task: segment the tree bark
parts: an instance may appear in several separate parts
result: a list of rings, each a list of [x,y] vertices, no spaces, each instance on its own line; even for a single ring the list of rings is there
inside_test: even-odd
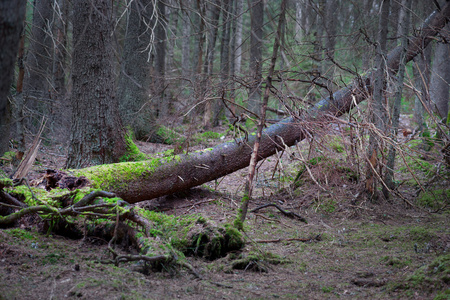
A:
[[[249,65],[251,82],[250,83],[248,102],[248,109],[254,113],[259,114],[261,101],[262,89],[261,85],[262,83],[262,49],[263,35],[264,13],[264,4],[263,0],[251,0],[250,5],[251,26],[250,33],[250,61]]]
[[[432,68],[430,83],[430,97],[433,111],[437,113],[440,119],[446,123],[449,109],[449,97],[450,75],[450,46],[448,43],[448,39],[450,36],[450,25],[447,25],[443,30],[442,36],[444,37],[445,43],[444,41],[437,43]]]
[[[407,36],[409,29],[410,20],[411,0],[403,0],[400,14],[401,18],[398,23],[402,26],[398,29],[398,33],[401,37],[401,46],[403,50],[401,55],[399,69],[397,79],[395,96],[392,114],[391,137],[395,142],[397,139],[397,135],[399,123],[399,119],[401,106],[401,102],[405,71],[405,66],[404,55],[405,57],[408,38]],[[394,145],[389,145],[389,150],[384,177],[385,187],[383,184],[383,193],[386,199],[388,199],[391,191],[395,188],[394,177],[394,171],[396,151]]]
[[[383,0],[381,6],[381,13],[379,19],[379,28],[378,41],[376,49],[376,54],[375,63],[376,69],[374,73],[374,80],[373,97],[369,99],[369,114],[371,121],[381,132],[385,131],[387,116],[385,107],[383,101],[385,94],[385,90],[387,78],[385,72],[386,68],[385,64],[386,58],[386,49],[388,28],[390,0]],[[369,145],[367,153],[368,160],[367,162],[366,185],[366,191],[370,196],[372,198],[376,198],[376,190],[378,179],[376,175],[378,171],[378,166],[379,137],[371,130],[369,140]]]
[[[10,107],[8,99],[11,83],[13,78],[14,66],[19,46],[19,41],[25,15],[26,0],[15,1],[5,0],[0,0],[0,86],[0,157],[9,149],[10,127]]]
[[[256,136],[249,136],[248,140],[241,140],[224,143],[212,148],[184,155],[159,158],[147,161],[124,163],[98,166],[72,171],[77,176],[85,176],[91,183],[93,187],[113,192],[128,202],[133,203],[185,190],[234,172],[245,167],[249,164]],[[373,89],[372,74],[357,79],[346,87],[336,92],[332,96],[322,100],[300,117],[286,119],[267,128],[262,135],[258,152],[258,160],[273,155],[276,151],[295,144],[306,136],[305,130],[299,121],[306,122],[323,121],[328,115],[339,116],[345,113],[367,98]],[[446,23],[446,18],[450,17],[450,3],[446,4],[440,12],[433,14],[415,37],[410,40],[405,57],[405,64],[424,48]],[[398,70],[401,47],[397,47],[388,55],[387,68],[394,75]]]
[[[33,20],[30,39],[30,45],[26,56],[25,67],[25,74],[23,90],[23,105],[27,106],[33,110],[48,115],[49,108],[51,107],[50,83],[52,82],[52,62],[53,52],[52,29],[51,27],[53,16],[52,0],[40,0],[35,2],[33,13]],[[40,117],[37,117],[36,120],[27,120],[36,125],[40,121]],[[37,131],[38,126],[31,126],[32,131]]]
[[[112,2],[108,0],[80,0],[74,2],[73,42],[74,46],[72,57],[72,68],[73,92],[71,97],[72,111],[72,121],[70,141],[67,164],[68,168],[78,168],[95,164],[101,164],[118,162],[120,157],[126,153],[126,145],[118,109],[118,104],[115,94],[115,77],[113,71],[114,50],[112,36],[113,20],[113,11]]]
[[[141,139],[148,138],[155,129],[155,110],[150,103],[150,88],[152,80],[150,75],[152,64],[150,52],[153,46],[152,33],[152,17],[154,9],[151,0],[137,0],[132,2],[128,10],[127,23],[122,59],[122,64],[117,91],[119,102],[119,107],[120,113],[124,126],[130,127],[133,131],[136,138]]]

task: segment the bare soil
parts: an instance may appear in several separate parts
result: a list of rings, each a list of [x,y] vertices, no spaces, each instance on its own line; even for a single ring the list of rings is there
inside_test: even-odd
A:
[[[194,257],[187,258],[203,279],[199,279],[184,269],[165,268],[144,273],[141,262],[128,263],[117,266],[99,263],[109,256],[106,239],[90,237],[75,239],[39,231],[39,218],[26,217],[18,228],[0,229],[0,299],[268,299],[434,299],[450,299],[450,235],[448,211],[433,213],[416,206],[412,207],[400,198],[370,202],[363,196],[360,178],[352,177],[348,170],[357,170],[355,163],[350,161],[348,149],[343,153],[331,150],[324,155],[329,159],[309,167],[300,178],[299,188],[294,191],[288,189],[311,150],[306,142],[301,145],[303,158],[294,146],[289,153],[271,157],[258,165],[258,178],[251,210],[265,204],[274,203],[305,218],[308,223],[284,215],[273,206],[249,213],[245,228],[246,246],[238,253],[230,253],[226,257],[212,261]],[[152,200],[138,205],[177,215],[200,214],[220,224],[230,223],[236,215],[247,173],[245,169],[185,193]],[[63,168],[65,147],[41,148],[32,176],[48,168]],[[138,142],[138,148],[149,154],[169,149],[169,146]],[[258,259],[250,259],[243,269],[232,269],[236,259],[254,255]],[[402,191],[407,200],[414,203],[413,188],[403,184]],[[2,165],[4,171],[11,172],[12,166]]]

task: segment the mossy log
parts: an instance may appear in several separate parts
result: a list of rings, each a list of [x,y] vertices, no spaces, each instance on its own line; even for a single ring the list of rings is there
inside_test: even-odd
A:
[[[97,166],[72,171],[74,176],[86,178],[92,187],[115,193],[130,204],[185,190],[190,188],[221,177],[248,166],[256,136],[251,135],[247,138],[221,144],[215,147],[192,153],[137,162],[131,162]],[[276,151],[293,145],[307,136],[305,123],[312,123],[318,121],[324,121],[329,115],[337,117],[349,111],[357,104],[366,99],[372,93],[373,85],[372,73],[357,77],[353,83],[322,100],[306,112],[295,117],[288,118],[267,128],[264,132],[261,141],[258,159],[262,159],[273,155]],[[438,12],[434,12],[426,21],[420,30],[416,31],[416,36],[410,39],[405,60],[410,61],[428,45],[432,39],[445,25],[450,15],[450,3],[449,2]],[[393,76],[398,70],[401,50],[399,46],[390,52],[387,59],[387,68]]]

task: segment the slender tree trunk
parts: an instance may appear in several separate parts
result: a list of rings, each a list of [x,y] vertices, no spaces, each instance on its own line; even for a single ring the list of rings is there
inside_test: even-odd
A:
[[[73,89],[71,100],[73,113],[67,167],[72,168],[78,168],[94,164],[101,164],[118,162],[120,157],[124,155],[126,151],[124,135],[118,109],[118,102],[115,96],[115,77],[113,71],[113,65],[114,53],[112,31],[114,23],[112,2],[108,0],[78,0],[73,3],[74,9],[73,36],[74,46],[72,56],[72,69]]]
[[[135,0],[130,5],[127,16],[127,26],[125,36],[122,58],[122,62],[117,91],[118,98],[121,117],[125,126],[130,127],[137,139],[141,139],[148,138],[155,129],[155,114],[156,109],[151,105],[149,96],[152,80],[150,75],[152,64],[151,55],[150,53],[153,46],[153,22],[152,17],[154,10],[151,0]]]
[[[325,76],[328,78],[327,83],[328,92],[333,93],[334,71],[334,67],[332,62],[335,56],[335,52],[336,38],[338,23],[337,19],[338,15],[337,13],[339,5],[338,0],[332,0],[326,2],[326,16],[325,20],[326,38],[325,46],[326,50],[325,57]]]
[[[5,0],[0,0],[0,86],[0,157],[9,149],[10,127],[10,107],[8,97],[13,77],[14,67],[19,46],[19,42],[25,16],[26,0],[15,1]]]
[[[168,116],[170,104],[165,97],[165,71],[166,49],[166,29],[165,27],[167,23],[165,10],[166,6],[162,0],[157,0],[157,18],[155,26],[155,77],[154,81],[155,101],[158,108],[158,116],[163,119]]]
[[[272,83],[272,77],[274,73],[278,53],[281,43],[283,30],[285,22],[285,15],[287,3],[287,0],[282,0],[278,25],[272,54],[271,61],[266,81],[266,86],[264,92],[264,96],[261,108],[260,117],[258,123],[255,142],[254,141],[253,149],[250,160],[248,176],[245,189],[245,196],[243,197],[237,220],[235,223],[238,229],[243,230],[243,222],[245,221],[249,203],[252,197],[253,185],[253,181],[256,169],[256,164],[258,160],[259,150],[266,118],[266,111],[270,94],[270,89],[273,88]]]
[[[51,110],[51,117],[52,127],[56,133],[56,138],[62,138],[65,142],[67,139],[67,132],[69,132],[70,126],[70,118],[71,112],[67,97],[66,78],[69,73],[67,62],[68,36],[67,36],[70,17],[69,14],[69,0],[56,0],[53,2],[54,18],[53,35],[54,37],[52,75],[51,97],[53,100]]]
[[[230,72],[230,45],[231,23],[231,17],[230,19],[231,12],[230,10],[234,1],[224,0],[222,2],[222,11],[223,9],[222,18],[221,35],[220,52],[220,70],[221,84],[222,94],[226,97],[229,95],[225,91],[228,85]],[[219,126],[220,119],[224,117],[224,109],[225,107],[223,101],[219,99],[214,102],[214,113],[212,122],[214,126]]]
[[[243,14],[244,16],[243,7],[243,0],[236,0],[236,26],[234,48],[234,74],[239,75],[241,74],[242,50],[242,41],[243,19]]]
[[[431,66],[431,59],[432,45],[430,45],[424,49],[423,53],[421,53],[415,57],[414,62],[415,62],[413,72],[414,70],[414,76],[415,86],[417,87],[418,91],[415,96],[414,103],[414,120],[417,125],[417,129],[420,133],[424,128],[424,105],[428,106],[430,97],[429,96],[429,84],[431,73],[430,64]]]
[[[208,5],[208,9],[210,16],[208,24],[208,33],[207,44],[206,57],[203,76],[203,82],[202,87],[203,91],[207,91],[209,87],[212,74],[213,74],[216,39],[217,41],[218,25],[220,16],[221,8],[221,0],[215,0]],[[203,126],[208,129],[212,127],[213,115],[213,105],[212,101],[206,101],[205,106],[203,121]]]
[[[394,100],[393,112],[392,113],[391,137],[395,142],[397,138],[402,95],[406,61],[405,60],[406,50],[408,42],[408,35],[410,20],[411,0],[403,0],[400,14],[401,18],[398,23],[402,25],[398,31],[398,33],[401,37],[401,46],[403,50],[400,57],[400,61],[398,73],[397,85]],[[395,188],[394,179],[394,173],[396,150],[394,145],[390,145],[386,166],[386,170],[384,178],[385,186],[383,184],[383,193],[386,199],[388,199],[391,191]]]
[[[23,91],[24,95],[23,100],[23,104],[36,113],[47,115],[51,105],[51,96],[50,94],[52,78],[52,69],[53,45],[51,24],[53,19],[53,15],[52,0],[38,0],[34,2],[33,19],[29,44],[30,45],[27,54],[25,64],[25,74]],[[40,116],[35,115],[36,120],[27,120],[33,124],[39,124]],[[36,131],[38,126],[33,126],[31,131]]]
[[[372,103],[369,102],[369,109],[372,109],[371,114],[372,121],[376,128],[382,132],[384,132],[386,119],[386,115],[383,106],[383,101],[385,93],[386,79],[386,68],[385,64],[386,60],[386,49],[388,28],[388,24],[390,0],[382,0],[381,11],[379,22],[379,30],[376,59],[375,63],[376,69],[374,79],[375,80],[374,84],[373,99]],[[380,148],[379,137],[372,131],[370,132],[369,145],[367,155],[368,159],[367,164],[366,185],[366,189],[371,199],[377,199],[376,191],[378,178],[376,174],[380,175],[381,173],[379,169],[378,154],[379,146]]]
[[[259,115],[260,111],[262,90],[261,83],[262,85],[262,66],[263,62],[262,57],[263,30],[264,18],[264,4],[263,0],[250,0],[250,15],[251,19],[250,38],[250,57],[249,68],[251,81],[250,85],[248,101],[247,105],[249,110]]]

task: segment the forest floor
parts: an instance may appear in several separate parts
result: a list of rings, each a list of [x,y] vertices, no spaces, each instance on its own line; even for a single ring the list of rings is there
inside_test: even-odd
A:
[[[107,241],[97,238],[72,239],[58,235],[41,233],[31,218],[23,221],[19,228],[0,229],[0,299],[271,299],[450,299],[450,232],[448,207],[436,213],[416,205],[416,187],[404,178],[401,193],[404,198],[394,197],[391,201],[381,200],[375,203],[368,201],[362,194],[362,184],[356,171],[359,167],[347,157],[340,150],[329,144],[329,151],[315,160],[308,157],[309,166],[299,178],[299,187],[294,190],[289,188],[305,161],[308,146],[306,142],[299,146],[304,150],[301,155],[294,146],[292,152],[270,158],[259,164],[255,193],[250,210],[265,204],[274,203],[305,218],[307,223],[286,216],[273,206],[249,213],[245,228],[246,245],[240,253],[230,253],[225,257],[212,261],[191,257],[187,259],[204,279],[198,279],[184,269],[155,271],[143,274],[139,263],[124,263],[119,267],[98,262],[108,256]],[[228,223],[235,218],[246,178],[247,168],[194,189],[187,193],[159,198],[139,205],[176,215],[200,214],[220,224]],[[47,168],[62,168],[64,160],[64,147],[42,147],[33,172],[37,174]],[[169,149],[174,146],[168,146],[137,142],[138,148],[149,154]],[[253,257],[242,269],[232,269],[236,257]],[[9,173],[8,165],[1,167]],[[318,153],[326,150],[314,149]]]

